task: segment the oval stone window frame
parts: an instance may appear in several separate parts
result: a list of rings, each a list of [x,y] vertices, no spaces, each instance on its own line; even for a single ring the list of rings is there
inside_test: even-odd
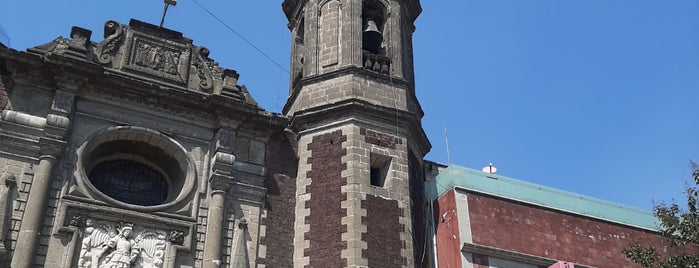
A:
[[[101,130],[91,135],[79,148],[77,152],[77,170],[78,184],[94,198],[119,207],[141,211],[157,211],[166,209],[182,202],[191,194],[196,184],[196,175],[194,163],[183,146],[176,141],[157,131],[141,127],[127,126],[117,126]],[[168,185],[168,192],[165,200],[162,204],[147,206],[139,205],[120,201],[100,191],[92,182],[88,176],[93,168],[101,163],[116,159],[134,161],[146,165],[163,174]]]

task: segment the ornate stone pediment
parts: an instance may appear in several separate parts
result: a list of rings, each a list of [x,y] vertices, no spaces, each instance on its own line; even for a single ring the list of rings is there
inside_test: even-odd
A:
[[[193,45],[192,40],[183,36],[182,33],[132,19],[128,25],[123,25],[115,21],[106,21],[104,28],[104,39],[98,43],[90,42],[91,31],[74,26],[71,33],[71,38],[60,37],[48,43],[28,50],[32,53],[39,54],[46,58],[61,56],[96,63],[111,71],[141,80],[147,79],[153,82],[182,88],[191,91],[209,95],[220,95],[256,105],[246,88],[237,84],[239,75],[236,71],[220,67],[218,63],[208,57],[209,53],[207,48]]]

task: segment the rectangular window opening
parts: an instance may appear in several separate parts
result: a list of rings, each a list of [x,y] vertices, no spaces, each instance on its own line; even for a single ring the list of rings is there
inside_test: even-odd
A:
[[[379,154],[371,153],[370,158],[371,163],[370,166],[370,182],[372,186],[384,187],[385,183],[387,177],[391,162],[391,157]]]

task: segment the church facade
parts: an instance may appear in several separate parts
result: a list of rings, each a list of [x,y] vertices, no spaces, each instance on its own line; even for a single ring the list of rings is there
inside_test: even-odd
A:
[[[525,246],[510,248],[506,240],[483,240],[481,234],[494,232],[489,218],[477,213],[478,203],[463,207],[457,197],[500,201],[513,196],[499,196],[496,191],[473,191],[471,182],[435,191],[443,166],[423,159],[431,146],[421,126],[423,111],[415,95],[412,36],[421,7],[418,0],[284,0],[282,5],[292,35],[289,98],[280,115],[260,108],[247,88],[238,84],[239,73],[218,65],[205,49],[179,32],[135,20],[128,23],[106,21],[102,41],[93,41],[92,30],[72,27],[69,38],[62,37],[23,52],[0,46],[0,267],[435,267],[439,264],[468,267],[563,267],[577,255],[547,255],[547,247],[561,247],[538,240],[534,252]],[[639,228],[632,223],[612,222],[617,228],[635,230]],[[444,213],[451,212],[454,220],[470,215],[470,220],[448,221]],[[550,217],[551,223],[570,215],[570,211]],[[657,236],[650,227],[643,234]],[[598,264],[584,263],[579,267],[594,267]],[[481,206],[483,213],[496,213]]]
[[[282,5],[294,37],[290,98],[281,115],[261,109],[246,88],[237,84],[238,72],[221,67],[208,57],[209,51],[178,32],[135,20],[127,24],[107,20],[101,42],[93,42],[92,31],[74,26],[68,38],[59,38],[21,53],[3,46],[0,50],[1,95],[0,148],[0,253],[4,267],[420,267],[429,263],[423,157],[431,148],[419,122],[423,114],[414,93],[411,35],[420,9],[419,1],[375,0],[313,1],[286,0]]]

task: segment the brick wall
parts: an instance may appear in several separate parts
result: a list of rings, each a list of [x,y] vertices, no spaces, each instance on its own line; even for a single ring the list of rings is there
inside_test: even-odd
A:
[[[367,226],[367,232],[362,234],[362,240],[367,242],[367,249],[362,252],[363,257],[368,258],[368,267],[382,267],[387,268],[400,267],[404,264],[404,260],[401,255],[402,245],[400,235],[404,228],[398,219],[401,215],[401,211],[396,200],[390,200],[370,195],[366,195],[366,200],[361,201],[361,205],[367,212],[367,216],[362,218],[362,223]]]
[[[472,228],[473,243],[554,259],[569,261],[595,267],[639,267],[626,259],[621,250],[636,240],[656,245],[666,244],[665,239],[649,231],[611,223],[534,206],[473,193],[468,193],[469,216]]]
[[[341,250],[346,249],[346,242],[342,242],[341,234],[347,232],[347,227],[341,223],[341,218],[347,215],[346,210],[341,208],[341,202],[347,198],[341,192],[341,186],[346,185],[346,178],[341,178],[341,171],[347,168],[341,161],[342,156],[346,155],[346,150],[341,145],[347,139],[340,130],[320,135],[314,137],[308,147],[311,152],[308,162],[311,166],[311,170],[307,172],[307,176],[313,182],[306,188],[311,197],[306,203],[306,208],[310,209],[310,215],[305,218],[305,223],[310,225],[310,232],[305,234],[305,240],[309,241],[309,248],[305,250],[304,255],[309,257],[309,264],[305,267],[346,267],[346,260],[341,258]]]
[[[297,162],[295,154],[290,144],[284,135],[272,139],[272,143],[268,146],[266,166],[268,175],[265,181],[265,187],[267,190],[267,194],[264,208],[266,212],[260,223],[264,226],[265,231],[260,240],[260,245],[266,247],[264,256],[261,256],[258,263],[270,267],[293,267],[293,252],[294,222],[295,216],[294,211],[296,199],[295,200],[296,182],[295,178]]]
[[[372,144],[383,147],[392,149],[396,149],[396,144],[402,144],[402,140],[397,137],[390,135],[370,130],[364,128],[360,128],[360,134],[364,136],[366,143]]]

